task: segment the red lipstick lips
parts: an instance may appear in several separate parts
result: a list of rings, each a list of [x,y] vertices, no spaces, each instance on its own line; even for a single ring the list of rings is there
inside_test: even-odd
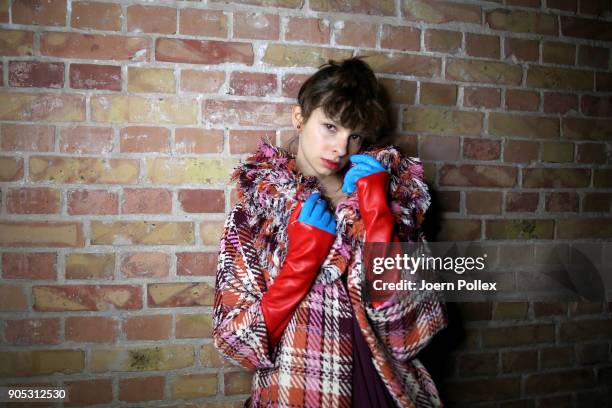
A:
[[[332,170],[334,170],[338,168],[340,164],[337,162],[331,161],[326,159],[322,159],[324,166]]]

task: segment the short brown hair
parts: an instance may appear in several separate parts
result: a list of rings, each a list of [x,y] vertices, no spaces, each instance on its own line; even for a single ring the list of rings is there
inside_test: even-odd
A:
[[[306,80],[300,88],[297,99],[300,106],[303,119],[305,123],[314,110],[320,107],[329,118],[337,122],[342,126],[363,135],[365,144],[373,144],[388,125],[388,117],[381,102],[381,88],[370,66],[358,57],[354,57],[338,62],[331,60],[319,67],[318,71]]]

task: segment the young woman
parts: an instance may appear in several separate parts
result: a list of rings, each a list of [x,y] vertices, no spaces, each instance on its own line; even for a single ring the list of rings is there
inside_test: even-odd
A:
[[[234,170],[233,177],[238,183],[238,201],[227,218],[221,240],[214,303],[213,336],[215,345],[224,356],[245,367],[255,369],[251,394],[246,407],[437,407],[442,405],[436,387],[426,369],[415,356],[446,324],[445,308],[436,298],[402,292],[388,293],[376,302],[365,299],[366,277],[362,269],[365,242],[424,241],[420,226],[430,201],[420,161],[402,156],[395,148],[369,148],[384,127],[386,115],[379,101],[379,85],[371,69],[357,57],[338,63],[330,61],[304,83],[292,112],[292,121],[298,133],[295,155],[261,140],[256,152]]]

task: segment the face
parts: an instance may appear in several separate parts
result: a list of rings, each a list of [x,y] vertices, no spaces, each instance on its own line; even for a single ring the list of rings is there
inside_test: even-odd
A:
[[[295,127],[301,125],[296,163],[301,173],[308,176],[315,176],[321,180],[340,172],[349,162],[349,157],[359,152],[363,141],[363,136],[343,127],[326,116],[322,108],[315,109],[305,124],[301,121],[300,106],[294,106],[292,118]]]

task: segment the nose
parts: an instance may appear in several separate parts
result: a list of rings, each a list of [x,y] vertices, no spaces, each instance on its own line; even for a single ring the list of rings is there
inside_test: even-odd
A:
[[[346,155],[347,154],[348,136],[346,136],[338,134],[334,141],[333,150],[334,153],[338,155],[338,157],[342,157]]]

